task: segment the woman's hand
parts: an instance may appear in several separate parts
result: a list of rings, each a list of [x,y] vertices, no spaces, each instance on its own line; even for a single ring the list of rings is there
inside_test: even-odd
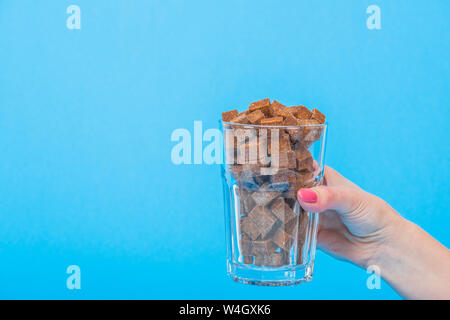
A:
[[[393,234],[400,229],[403,219],[390,206],[381,199],[364,191],[331,168],[326,166],[324,183],[327,186],[321,186],[310,189],[299,189],[298,196],[301,206],[309,212],[320,212],[318,239],[318,247],[337,258],[348,260],[364,268],[368,267],[379,254],[381,250],[391,239]]]
[[[309,212],[320,212],[318,236],[318,247],[324,251],[340,259],[347,260],[361,267],[366,268],[371,265],[375,265],[380,268],[382,277],[407,298],[450,298],[450,251],[443,246],[416,225],[403,218],[383,200],[364,191],[331,168],[326,167],[325,172],[324,186],[320,186],[309,189],[300,189],[297,195],[301,206]]]

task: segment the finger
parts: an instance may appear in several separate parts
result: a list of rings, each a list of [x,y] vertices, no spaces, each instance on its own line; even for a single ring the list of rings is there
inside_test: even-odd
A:
[[[317,237],[317,247],[321,250],[337,259],[345,260],[349,260],[355,262],[360,258],[360,253],[357,249],[342,233],[336,232],[332,230],[323,230],[318,233]]]
[[[320,214],[320,217],[318,225],[318,230],[322,230],[326,229],[331,230],[337,230],[342,231],[346,229],[345,225],[340,218],[339,214],[332,210],[326,210]]]
[[[349,241],[343,235],[339,233],[332,230],[325,229],[319,231],[317,235],[317,248],[318,248],[329,253],[339,252],[342,247],[345,247],[345,244]]]
[[[339,186],[335,187],[331,186],[320,186],[309,189],[300,189],[297,194],[297,196],[301,206],[308,212],[322,212],[326,210],[334,210],[341,215],[347,215],[353,213],[361,208],[364,195],[361,191],[352,187],[344,186]]]

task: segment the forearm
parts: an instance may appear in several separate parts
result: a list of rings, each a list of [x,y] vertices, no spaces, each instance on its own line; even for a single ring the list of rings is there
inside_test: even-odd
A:
[[[375,263],[380,267],[381,275],[399,294],[408,299],[450,299],[450,251],[415,224],[400,217],[397,232],[392,235],[392,239],[381,248]]]

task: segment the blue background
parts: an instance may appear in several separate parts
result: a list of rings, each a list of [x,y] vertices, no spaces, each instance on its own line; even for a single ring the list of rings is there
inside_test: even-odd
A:
[[[268,1],[174,1],[170,0],[132,1],[81,0],[61,1],[24,1],[0,0],[0,298],[75,298],[331,299],[393,299],[400,297],[383,282],[381,290],[367,290],[366,271],[318,252],[313,282],[290,288],[263,288],[234,283],[226,277],[222,194],[218,165],[174,165],[171,161],[171,132],[179,127],[193,131],[193,120],[202,120],[204,129],[218,127],[219,112],[237,107],[243,109],[252,101],[270,96],[288,105],[299,104],[318,108],[328,116],[329,128],[326,162],[370,192],[380,195],[402,214],[423,227],[446,246],[450,246],[449,219],[449,82],[450,76],[449,1],[376,0]],[[66,267],[72,264],[81,266],[82,290],[66,289]],[[381,7],[382,30],[368,30],[366,8],[373,3]],[[67,7],[72,3],[81,7],[81,30],[66,29]]]

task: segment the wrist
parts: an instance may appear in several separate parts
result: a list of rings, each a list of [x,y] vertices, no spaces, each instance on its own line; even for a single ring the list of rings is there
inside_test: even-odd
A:
[[[368,261],[366,268],[370,266],[377,266],[386,277],[389,277],[389,273],[391,272],[391,267],[396,265],[403,254],[405,254],[405,247],[414,235],[415,225],[401,216],[399,214],[392,210],[392,215],[383,231],[383,236],[379,239],[371,257]]]
[[[448,250],[425,232],[425,231],[415,224],[405,219],[398,215],[396,221],[391,224],[389,235],[384,242],[380,243],[380,246],[371,263],[377,266],[381,277],[393,287],[401,296],[411,299],[438,299],[443,298],[448,299],[450,292],[448,285],[450,278],[450,255]]]

